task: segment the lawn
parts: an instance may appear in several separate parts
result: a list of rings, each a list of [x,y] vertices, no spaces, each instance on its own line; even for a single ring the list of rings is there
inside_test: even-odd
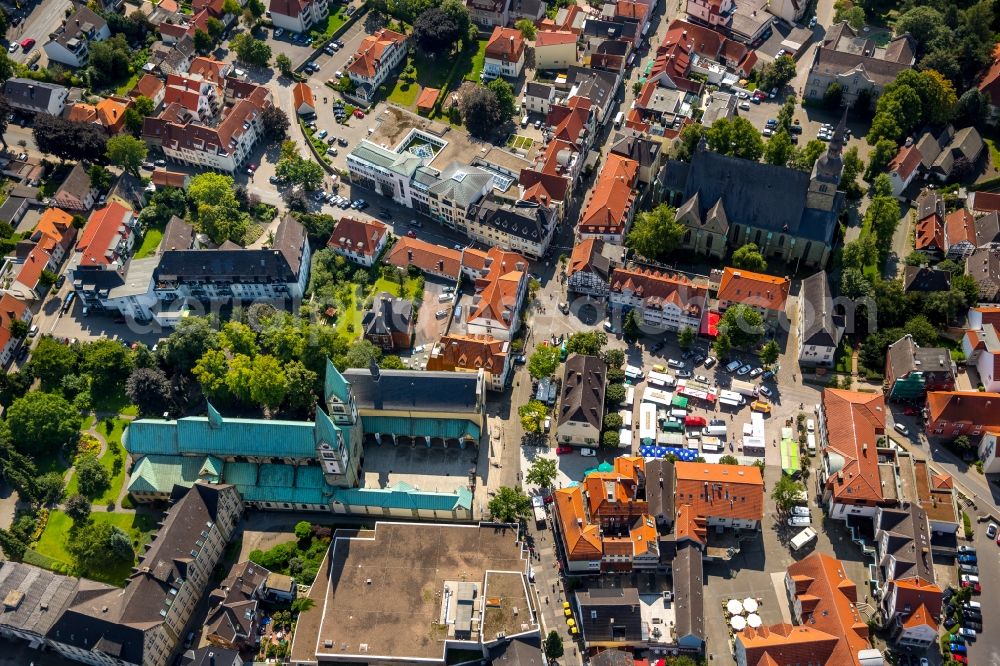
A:
[[[533,140],[527,137],[520,136],[516,134],[511,134],[507,141],[507,146],[516,149],[528,151],[533,145]]]
[[[989,148],[990,156],[990,162],[994,169],[1000,170],[1000,137],[996,136],[984,136],[983,139]]]
[[[464,79],[473,82],[479,82],[481,73],[483,69],[485,61],[485,55],[487,44],[487,40],[479,40],[477,49],[474,54],[469,51],[463,52],[463,62],[468,55],[472,55],[469,61],[471,65],[470,69],[464,73]]]
[[[398,282],[380,277],[376,282],[372,293],[376,294],[385,291],[390,293],[395,296],[405,296],[409,298],[415,298],[422,295],[416,293],[417,286],[417,279],[408,276],[404,281],[404,285],[403,289],[405,293],[400,293],[400,286]]]
[[[834,370],[839,373],[849,374],[852,372],[853,350],[850,344],[845,340],[843,340],[835,353],[835,359]]]
[[[73,559],[65,547],[66,539],[72,529],[72,520],[62,511],[52,511],[50,515],[46,527],[38,541],[33,546],[33,550],[43,558],[33,558],[36,563],[47,562],[54,570],[58,565],[58,570],[71,573],[75,568]],[[130,535],[134,549],[140,552],[156,528],[157,517],[146,514],[118,513],[93,513],[91,517],[96,522],[110,522]],[[113,568],[105,568],[95,571],[81,571],[85,576],[92,579],[116,585],[123,585],[134,563],[123,564]]]
[[[112,432],[108,434],[103,423],[98,425],[98,432],[107,439],[108,445],[107,451],[99,458],[99,462],[107,471],[111,480],[109,487],[99,496],[92,499],[92,504],[103,506],[112,501],[116,502],[125,481],[125,461],[126,453],[121,443],[121,434],[129,422],[120,418],[114,420],[114,426]],[[66,491],[67,496],[78,492],[78,476],[74,473],[67,484]],[[115,464],[116,458],[114,454],[115,449],[119,452],[118,465]]]
[[[134,256],[135,260],[147,257],[153,254],[157,249],[163,237],[163,230],[158,228],[150,228],[145,231],[142,243]]]
[[[400,285],[396,281],[379,278],[372,287],[365,288],[363,295],[358,296],[358,285],[350,282],[351,290],[351,295],[348,303],[337,318],[335,327],[338,334],[351,341],[355,340],[361,333],[361,325],[364,313],[364,303],[368,297],[384,291],[396,296],[403,296],[412,299],[423,295],[417,294],[418,278],[407,276],[403,287],[404,293],[400,294]],[[353,325],[353,329],[349,331],[348,325]]]
[[[331,12],[327,18],[325,23],[316,24],[310,29],[309,34],[315,38],[322,40],[328,39],[343,25],[347,22],[348,17],[344,15],[343,9],[335,12]]]
[[[485,60],[486,40],[479,40],[476,51],[467,48],[455,58],[432,58],[419,51],[410,57],[407,64],[412,64],[417,73],[415,83],[404,82],[401,78],[397,79],[393,88],[387,95],[388,100],[401,106],[408,107],[413,105],[420,90],[425,87],[454,90],[458,88],[462,79],[478,82]]]
[[[124,388],[119,388],[111,392],[102,392],[92,396],[92,405],[93,409],[96,413],[107,414],[121,414],[133,416],[138,415],[138,410],[136,406],[131,404],[129,399],[125,392]]]

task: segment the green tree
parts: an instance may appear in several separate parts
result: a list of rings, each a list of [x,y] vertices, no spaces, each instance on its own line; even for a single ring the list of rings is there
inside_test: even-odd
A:
[[[529,358],[527,366],[530,376],[535,379],[539,379],[553,375],[560,362],[560,350],[550,345],[539,345]]]
[[[897,147],[894,141],[890,139],[881,139],[873,144],[873,148],[869,156],[869,163],[864,178],[871,183],[879,174],[884,174],[890,162],[897,153]]]
[[[661,261],[669,257],[680,245],[686,231],[685,226],[676,220],[674,209],[666,204],[661,204],[651,211],[640,212],[633,224],[632,229],[626,239],[626,245],[640,255],[649,259]]]
[[[171,389],[170,381],[162,370],[152,367],[137,367],[131,372],[126,383],[126,393],[130,401],[138,407],[140,414],[145,415],[152,415],[166,410],[170,403]]]
[[[98,164],[94,164],[89,167],[87,171],[91,186],[98,191],[106,193],[110,188],[113,179],[113,175],[109,170]]]
[[[794,78],[796,71],[794,58],[789,55],[783,55],[764,66],[760,71],[758,78],[761,88],[767,90],[778,89],[778,91]]]
[[[293,185],[300,185],[306,190],[316,190],[321,188],[325,174],[323,168],[315,161],[296,154],[292,157],[280,159],[274,170],[277,176]]]
[[[840,289],[841,295],[850,298],[859,298],[872,296],[874,292],[874,288],[871,282],[864,274],[862,270],[858,268],[851,267],[843,269],[841,277]]]
[[[954,122],[958,127],[975,126],[980,127],[985,123],[990,111],[990,99],[976,87],[972,86],[960,96],[956,104]]]
[[[944,33],[950,31],[944,20],[944,16],[935,8],[930,6],[916,6],[899,15],[894,26],[894,33],[898,36],[908,33],[916,42],[919,48],[923,49]]]
[[[293,65],[290,58],[285,53],[280,53],[276,56],[275,63],[282,75],[287,76],[291,76],[293,69]]]
[[[860,199],[862,195],[862,191],[857,182],[857,178],[863,171],[865,166],[859,155],[857,146],[853,146],[843,153],[843,166],[841,179],[839,189],[843,190],[849,199],[856,200]]]
[[[352,368],[369,368],[373,361],[378,362],[381,358],[381,350],[373,345],[369,340],[360,340],[351,345],[344,358],[345,367]]]
[[[605,448],[612,449],[617,448],[620,444],[620,436],[618,431],[612,430],[606,430],[601,435],[601,445]]]
[[[194,176],[190,181],[188,187],[188,197],[195,212],[194,219],[199,230],[205,233],[215,242],[220,244],[228,239],[241,245],[250,227],[250,215],[242,210],[236,198],[236,189],[232,176],[211,172],[206,172]]]
[[[685,162],[690,162],[691,158],[700,142],[703,138],[707,140],[708,132],[707,128],[703,125],[699,123],[693,123],[685,126],[675,144],[673,157],[677,160]]]
[[[82,525],[76,525],[71,529],[69,537],[66,541],[66,548],[76,561],[79,566],[85,570],[103,570],[121,563],[130,563],[135,559],[128,534],[109,522],[96,522],[92,520]]]
[[[312,525],[307,521],[300,521],[295,524],[293,531],[297,539],[301,542],[309,540],[312,535]]]
[[[201,317],[189,317],[182,320],[161,346],[161,352],[168,367],[179,373],[189,373],[206,351],[219,348],[218,334],[208,319]]]
[[[488,502],[488,510],[494,521],[502,523],[514,523],[528,516],[531,508],[530,500],[520,488],[514,488],[503,486],[498,489],[495,496]]]
[[[551,488],[557,476],[557,468],[555,460],[550,458],[546,458],[539,456],[531,464],[525,477],[525,481],[530,484],[536,485],[542,488]]]
[[[841,84],[837,82],[832,82],[824,92],[823,101],[824,106],[828,109],[836,109],[841,108],[843,96],[843,88]]]
[[[878,196],[872,200],[865,214],[864,224],[875,233],[877,245],[883,255],[887,254],[892,242],[892,238],[900,219],[900,213],[898,200],[890,196]]]
[[[534,40],[536,35],[536,28],[533,22],[528,19],[520,19],[515,24],[515,28],[520,31],[522,37],[526,40]]]
[[[916,315],[906,321],[904,328],[907,332],[912,335],[915,342],[922,347],[930,347],[935,345],[938,340],[938,329],[923,315]]]
[[[481,86],[475,86],[467,93],[462,96],[460,103],[461,114],[469,133],[478,138],[486,138],[492,135],[503,123],[503,113],[495,92],[488,88]]]
[[[742,246],[735,251],[732,257],[731,263],[733,267],[756,272],[763,272],[767,270],[767,262],[759,251],[756,243],[749,243]]]
[[[778,166],[785,166],[794,155],[795,147],[788,132],[784,129],[781,129],[772,136],[766,143],[764,147],[764,160],[766,163]]]
[[[132,368],[132,358],[129,350],[117,341],[108,339],[98,339],[85,344],[81,347],[81,370],[89,374],[95,388],[101,391],[112,391],[123,386]]]
[[[91,503],[84,495],[77,493],[68,497],[65,502],[63,508],[65,513],[70,517],[74,524],[79,524],[84,522],[89,518],[91,511]]]
[[[224,351],[217,349],[208,349],[197,361],[190,373],[199,383],[204,394],[211,399],[218,399],[227,397],[229,393],[227,378],[229,370],[229,362]]]
[[[619,383],[614,383],[607,386],[605,393],[605,402],[609,405],[617,405],[625,401],[627,391],[624,385]]]
[[[771,498],[775,503],[776,507],[781,514],[788,514],[791,510],[799,501],[799,497],[805,490],[804,485],[788,476],[783,473],[776,483],[771,494]]]
[[[718,464],[727,465],[738,465],[740,464],[738,460],[735,456],[727,454],[721,457]]]
[[[780,349],[776,341],[770,340],[762,347],[760,354],[760,359],[763,364],[769,366],[774,364],[778,359],[780,355]]]
[[[640,314],[639,316],[636,310],[630,310],[624,318],[623,327],[623,334],[626,340],[633,341],[638,339],[642,335]]]
[[[518,414],[524,431],[530,433],[541,433],[543,424],[545,418],[548,414],[548,408],[540,401],[536,400],[532,400],[527,403],[518,407]]]
[[[285,137],[290,127],[290,121],[287,115],[282,109],[275,105],[271,105],[262,111],[260,116],[263,133],[269,138],[273,140],[281,139]]]
[[[866,19],[864,9],[850,0],[837,0],[834,4],[835,13],[834,18],[834,23],[847,22],[856,30],[860,30],[865,24]]]
[[[230,49],[236,53],[239,60],[248,65],[258,67],[266,67],[271,57],[271,47],[265,42],[255,38],[249,33],[238,33],[230,42]]]
[[[881,197],[887,197],[891,196],[892,190],[891,182],[888,175],[885,173],[880,173],[875,178],[869,191],[869,197],[873,199]]]
[[[603,428],[607,430],[618,430],[622,428],[624,421],[620,413],[613,412],[605,415],[603,421]]]
[[[789,167],[808,172],[812,170],[816,161],[826,150],[826,145],[823,141],[816,139],[812,139],[804,146],[795,150],[792,155],[788,163]]]
[[[864,269],[866,266],[875,264],[878,258],[878,251],[874,236],[869,233],[862,233],[858,238],[844,245],[841,256],[841,263],[844,268]]]
[[[496,97],[500,112],[500,122],[503,124],[508,122],[517,115],[518,105],[513,90],[510,84],[502,78],[498,77],[489,82],[486,87],[494,93]]]
[[[234,354],[243,354],[251,357],[256,355],[259,349],[256,332],[247,325],[239,321],[229,321],[224,324],[219,332],[218,338],[220,346]]]
[[[561,658],[564,654],[563,639],[556,630],[551,630],[544,640],[544,652],[545,656],[550,662]]]
[[[306,368],[304,364],[297,360],[286,364],[284,368],[287,379],[287,390],[286,401],[289,408],[294,411],[311,413],[316,403],[316,396],[314,392],[318,378],[316,373]]]
[[[598,356],[606,345],[608,341],[606,333],[598,330],[576,333],[568,338],[566,344],[568,353],[576,353],[585,355]]]
[[[202,53],[207,53],[212,50],[214,43],[213,38],[204,30],[200,28],[196,28],[193,38],[193,43],[197,52]]]
[[[53,455],[62,447],[74,445],[78,439],[81,420],[78,412],[66,399],[59,395],[40,391],[32,391],[12,403],[6,413],[11,439],[18,451],[37,458]]]
[[[28,548],[28,544],[23,540],[9,530],[4,529],[0,529],[0,548],[8,559],[15,562],[20,562]]]
[[[689,350],[694,344],[696,340],[696,331],[691,326],[685,325],[678,332],[677,336],[678,344],[682,350]]]
[[[759,312],[744,304],[740,303],[728,307],[720,320],[719,327],[720,332],[725,331],[733,346],[742,347],[750,347],[762,337],[764,332],[763,319]]]
[[[57,504],[62,501],[65,489],[63,474],[57,471],[53,471],[44,474],[38,477],[38,501],[45,506]]]
[[[254,375],[253,365],[255,360],[243,355],[236,355],[229,359],[225,371],[224,380],[226,391],[239,401],[246,404],[254,401],[251,395],[250,384]]]
[[[9,328],[10,334],[14,339],[20,340],[27,336],[30,329],[26,321],[15,319],[10,322]]]
[[[78,486],[81,494],[91,499],[100,496],[110,485],[110,477],[108,472],[101,464],[95,455],[90,452],[78,457],[75,463],[75,472],[78,478]]]
[[[730,120],[724,118],[715,122],[708,131],[707,135],[709,147],[714,151],[721,154],[737,157],[753,161],[759,160],[764,150],[764,145],[760,133],[748,120],[742,117],[736,117]]]
[[[622,367],[625,363],[625,354],[623,350],[619,349],[605,349],[601,355],[602,358],[609,367],[617,369]]]

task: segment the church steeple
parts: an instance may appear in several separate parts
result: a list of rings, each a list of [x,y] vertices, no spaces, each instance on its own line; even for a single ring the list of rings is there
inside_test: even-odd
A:
[[[849,108],[845,107],[841,118],[835,130],[827,151],[828,155],[834,156],[838,158],[841,157],[842,151],[846,138],[846,124],[848,109]]]

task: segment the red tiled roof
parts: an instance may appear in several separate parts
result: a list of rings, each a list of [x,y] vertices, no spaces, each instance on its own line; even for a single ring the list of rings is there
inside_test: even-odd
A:
[[[429,87],[424,87],[417,98],[416,107],[420,110],[429,110],[433,108],[440,93],[440,89]]]
[[[304,10],[311,4],[311,0],[271,0],[269,7],[269,11],[273,14],[277,13],[286,16],[295,18],[299,17]]]
[[[316,108],[315,99],[312,90],[305,82],[298,82],[293,88],[293,106],[297,113],[303,104],[312,109]]]
[[[199,56],[193,59],[189,68],[189,73],[199,75],[205,79],[220,86],[225,85],[225,73],[230,66],[225,63],[212,58]]]
[[[677,506],[689,504],[695,516],[707,518],[717,517],[738,520],[762,520],[764,509],[764,484],[760,469],[754,466],[738,465],[719,465],[703,463],[676,461],[674,465],[675,473],[675,502]]]
[[[39,244],[30,251],[18,272],[17,281],[26,287],[34,290],[37,286],[42,273],[51,259],[50,253]]]
[[[707,289],[697,286],[683,276],[642,269],[634,270],[615,268],[610,276],[610,290],[614,293],[632,292],[635,297],[641,299],[645,307],[663,308],[664,303],[671,303],[682,311],[694,316],[700,314],[707,301]]]
[[[995,48],[993,54],[993,59],[990,67],[978,85],[979,90],[987,96],[993,106],[1000,106],[1000,43]]]
[[[943,593],[941,588],[936,584],[917,577],[894,579],[890,584],[896,587],[896,598],[895,607],[899,613],[906,607],[913,609],[910,615],[904,622],[904,627],[909,628],[924,625],[928,626],[936,631],[943,604]]]
[[[113,261],[114,257],[109,256],[109,251],[115,244],[115,239],[130,232],[125,225],[125,218],[132,213],[128,208],[116,202],[112,201],[102,208],[96,210],[91,214],[75,249],[83,254],[79,263],[81,267],[107,266]]]
[[[573,32],[560,30],[543,30],[536,33],[535,44],[535,48],[564,44],[573,43],[577,42],[577,37]]]
[[[581,233],[605,234],[619,234],[623,232],[636,197],[636,193],[633,188],[639,171],[639,162],[616,154],[610,154],[590,195],[588,205],[581,217],[578,228]]]
[[[632,0],[618,0],[616,5],[615,16],[621,18],[626,18],[635,19],[641,22],[645,17],[649,8],[648,4],[636,2]]]
[[[460,251],[436,245],[420,240],[407,237],[401,237],[388,254],[386,261],[390,264],[404,268],[412,265],[422,270],[455,278],[459,276],[462,259],[462,255]]]
[[[740,303],[759,308],[780,312],[784,312],[791,282],[786,278],[782,278],[731,267],[725,267],[718,291],[718,300],[734,303]]]
[[[990,429],[1000,428],[1000,393],[993,393],[973,391],[932,391],[927,393],[928,421],[932,428],[938,420],[953,424],[958,423],[965,423]]]
[[[567,268],[567,277],[571,276],[577,272],[586,269],[590,264],[591,260],[594,255],[594,245],[599,242],[603,242],[596,239],[590,238],[581,241],[574,245]]]
[[[19,299],[8,293],[4,293],[0,299],[0,350],[6,348],[12,337],[10,329],[11,323],[15,320],[23,320],[24,314],[28,307],[27,302]]]
[[[924,251],[933,250],[944,251],[944,228],[937,214],[932,214],[918,221],[916,226],[914,246],[916,250],[920,250]]]
[[[142,76],[130,93],[133,97],[141,95],[151,99],[157,96],[163,90],[164,86],[163,82],[159,78],[147,73]]]
[[[578,561],[590,561],[602,559],[603,549],[599,526],[589,523],[585,512],[582,487],[577,486],[569,488],[561,488],[554,491],[556,516],[560,524],[560,531],[568,559]]]
[[[362,40],[353,58],[352,62],[347,66],[347,70],[363,77],[370,78],[375,76],[386,51],[390,49],[394,44],[405,42],[407,36],[384,28]]]
[[[903,147],[889,163],[888,168],[890,172],[895,172],[904,180],[908,179],[921,162],[921,155],[917,149],[915,144]]]
[[[509,328],[515,321],[523,282],[526,278],[527,261],[518,254],[493,247],[487,253],[487,265],[489,269],[487,275],[479,279],[476,283],[478,303],[474,303],[468,318],[470,322],[479,319],[488,319],[497,323],[499,328]]]
[[[946,216],[945,221],[945,234],[947,245],[950,247],[964,241],[966,241],[974,245],[976,244],[974,217],[968,209],[962,208],[954,211]]]
[[[865,393],[828,388],[823,391],[823,403],[827,435],[826,455],[831,457],[831,452],[839,456],[837,464],[831,464],[831,473],[825,484],[836,500],[857,504],[876,504],[884,500],[878,469],[877,442],[885,433],[885,403],[883,394]]]
[[[442,336],[427,362],[427,371],[454,371],[458,370],[475,371],[482,369],[493,374],[501,374],[507,362],[509,343],[486,335],[458,335]]]
[[[387,232],[387,226],[378,220],[361,220],[350,217],[343,217],[336,224],[327,243],[328,247],[348,251],[368,257],[373,257],[380,242]]]
[[[81,102],[76,102],[67,108],[65,114],[65,119],[71,122],[84,123],[91,123],[97,121],[97,111],[95,106]]]
[[[187,185],[188,175],[182,172],[174,172],[158,168],[153,171],[151,179],[154,185],[179,188],[183,188]]]
[[[972,192],[970,208],[977,213],[990,213],[996,211],[1000,211],[1000,193],[995,193],[980,191]]]
[[[525,43],[520,31],[516,29],[496,26],[488,41],[485,53],[487,58],[499,60],[506,62],[518,62],[524,54]]]

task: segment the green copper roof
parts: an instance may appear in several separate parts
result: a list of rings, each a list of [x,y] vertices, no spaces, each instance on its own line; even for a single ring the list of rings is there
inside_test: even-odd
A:
[[[465,419],[450,419],[402,417],[361,416],[365,433],[378,433],[450,439],[471,439],[478,442],[480,435],[480,430],[479,426]]]
[[[349,403],[350,391],[350,385],[328,357],[326,365],[326,370],[324,384],[324,394],[327,402],[329,402],[331,396],[335,397],[341,402],[345,404]]]
[[[472,505],[472,493],[467,489],[461,489],[453,493],[436,493],[411,490],[408,485],[403,488],[397,487],[383,489],[367,488],[337,488],[334,493],[334,500],[353,506],[368,506],[380,508],[421,510],[452,511],[459,509],[470,510]]]
[[[183,457],[173,456],[145,456],[136,464],[129,479],[128,488],[129,492],[143,493],[164,492],[169,493],[175,484],[190,486],[200,479],[212,482],[219,482],[223,463],[213,456],[200,457],[194,456]]]

